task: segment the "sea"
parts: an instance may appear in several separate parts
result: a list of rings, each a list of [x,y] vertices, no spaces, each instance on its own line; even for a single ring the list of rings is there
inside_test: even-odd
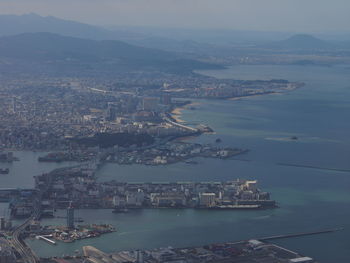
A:
[[[279,207],[274,209],[247,211],[210,211],[186,209],[146,209],[123,214],[114,214],[109,210],[76,210],[76,216],[84,219],[86,223],[111,223],[117,228],[117,232],[104,235],[98,238],[82,240],[74,243],[59,243],[55,246],[36,239],[26,240],[37,254],[43,257],[80,254],[82,246],[91,245],[107,252],[135,249],[148,249],[160,247],[182,247],[202,245],[220,242],[229,242],[276,235],[315,231],[336,228],[343,228],[343,230],[332,233],[277,240],[274,243],[308,256],[325,263],[350,263],[350,65],[335,66],[263,65],[242,65],[220,70],[197,71],[197,73],[224,79],[229,78],[250,80],[263,79],[284,79],[306,83],[304,87],[283,93],[242,98],[238,100],[194,100],[195,104],[194,108],[182,110],[181,118],[189,125],[208,124],[216,133],[186,139],[189,141],[215,144],[215,139],[220,138],[222,142],[217,145],[249,149],[247,153],[228,160],[197,158],[198,164],[179,163],[166,166],[151,166],[106,164],[97,172],[98,180],[102,181],[115,180],[130,182],[220,181],[239,179],[257,179],[260,189],[271,192],[271,197],[278,202]],[[26,152],[15,152],[21,160],[12,164],[0,164],[2,168],[9,167],[11,171],[9,175],[0,175],[0,188],[15,187],[33,187],[33,176],[66,164],[46,164],[37,162],[37,157],[42,153]],[[53,225],[65,224],[64,218],[44,219],[42,224]],[[0,204],[0,213],[6,213],[6,204]],[[60,216],[65,217],[65,211],[57,211]]]

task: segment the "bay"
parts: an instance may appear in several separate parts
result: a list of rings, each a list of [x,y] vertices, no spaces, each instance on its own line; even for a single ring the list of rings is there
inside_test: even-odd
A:
[[[177,164],[166,166],[142,166],[138,165],[122,166],[111,164],[103,166],[97,173],[99,180],[142,181],[219,181],[239,178],[258,179],[261,188],[270,192],[273,198],[278,201],[280,208],[271,210],[253,211],[214,211],[178,210],[146,210],[125,214],[112,214],[110,210],[81,210],[76,213],[88,222],[112,223],[119,231],[99,238],[81,241],[71,244],[60,244],[53,246],[37,240],[30,240],[30,244],[40,256],[71,254],[84,245],[93,245],[107,252],[128,249],[174,246],[181,247],[245,239],[280,234],[319,230],[336,227],[344,227],[343,231],[323,235],[295,238],[275,242],[323,262],[350,262],[350,173],[346,172],[327,170],[320,168],[350,169],[350,66],[323,67],[313,66],[257,66],[238,66],[218,71],[201,71],[201,73],[221,78],[252,79],[283,79],[306,82],[306,87],[282,94],[243,98],[235,101],[223,100],[199,100],[195,110],[183,110],[182,119],[193,125],[200,123],[207,124],[215,130],[216,134],[207,134],[191,140],[196,142],[213,143],[217,137],[222,139],[222,145],[251,149],[248,154],[242,155],[233,160],[198,159],[199,165]],[[317,169],[302,167],[282,166],[278,163],[285,163],[321,167]],[[42,221],[46,224],[65,224],[64,220],[53,219]],[[299,140],[289,140],[293,136],[297,136]]]

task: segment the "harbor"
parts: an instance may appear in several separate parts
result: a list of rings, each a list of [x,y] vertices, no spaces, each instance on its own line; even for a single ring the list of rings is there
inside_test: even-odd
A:
[[[299,253],[275,244],[266,241],[270,238],[254,238],[254,239],[232,242],[211,244],[200,246],[175,248],[171,247],[151,249],[146,250],[142,249],[107,253],[92,246],[84,246],[82,255],[78,255],[69,257],[65,257],[65,262],[69,263],[78,260],[86,260],[90,262],[99,263],[107,262],[112,263],[135,262],[140,263],[147,262],[151,263],[162,262],[170,262],[197,263],[207,262],[210,263],[215,262],[219,263],[234,262],[248,263],[249,262],[264,262],[295,263],[299,262],[306,263],[317,263],[318,261],[308,256],[302,255]],[[321,231],[277,236],[273,238],[289,238],[310,235],[318,235],[340,231],[340,229],[330,229]],[[51,259],[49,258],[43,261],[49,263]]]
[[[274,200],[278,200],[279,209],[227,210],[209,211],[205,209],[143,209],[131,210],[127,213],[112,213],[112,209],[75,209],[76,215],[84,219],[84,224],[91,224],[101,222],[114,225],[119,230],[99,238],[80,240],[73,243],[58,242],[53,246],[41,240],[27,239],[28,245],[41,257],[72,255],[83,246],[91,245],[108,253],[121,250],[143,249],[152,249],[166,246],[179,247],[190,247],[195,245],[228,242],[275,235],[281,233],[296,233],[316,230],[314,222],[318,222],[318,229],[327,229],[333,226],[342,226],[345,230],[330,233],[325,235],[305,236],[295,238],[273,240],[275,244],[306,255],[326,263],[350,261],[347,247],[339,244],[348,244],[350,226],[348,220],[350,213],[346,208],[350,202],[349,188],[350,183],[348,174],[343,172],[276,165],[277,162],[303,164],[308,159],[307,164],[316,166],[349,169],[346,157],[349,156],[348,123],[343,121],[349,115],[348,102],[338,96],[339,91],[344,91],[348,83],[348,70],[337,67],[323,67],[311,66],[307,67],[293,66],[278,67],[270,66],[242,66],[228,72],[216,73],[236,77],[243,75],[258,79],[264,76],[292,77],[307,81],[307,86],[285,96],[262,96],[242,99],[234,102],[226,101],[201,101],[196,110],[182,110],[182,119],[195,124],[204,120],[218,133],[214,135],[205,135],[190,139],[204,143],[212,142],[219,137],[223,140],[220,146],[248,148],[252,150],[243,157],[250,162],[240,161],[241,157],[226,160],[195,158],[199,165],[190,165],[183,163],[177,163],[166,166],[121,165],[109,163],[100,168],[96,174],[99,182],[111,181],[136,182],[213,181],[213,174],[218,182],[231,180],[233,176],[250,180],[257,179],[264,190],[270,192]],[[11,187],[34,188],[33,176],[48,172],[60,166],[72,165],[69,163],[37,163],[38,157],[46,154],[42,152],[15,152],[21,161],[11,163],[0,163],[1,168],[11,167],[8,176],[0,176],[1,188]],[[322,112],[325,106],[330,113],[311,125],[304,112]],[[42,218],[42,224],[53,225],[66,225],[66,218]],[[292,142],[274,141],[264,139],[274,137],[288,138],[295,135],[300,139]],[[57,216],[66,217],[66,209],[57,209]],[[305,116],[300,120],[301,126],[294,126],[295,120],[298,115]],[[0,204],[2,215],[9,204]],[[342,127],[336,131],[324,128],[330,127]],[[323,102],[319,104],[313,103],[316,97]],[[334,88],[330,94],[326,90],[330,85]],[[21,220],[13,220],[12,225],[20,224]],[[332,105],[335,99],[341,99],[336,106]],[[337,134],[339,140],[333,140]],[[325,245],[328,249],[319,249]],[[320,151],[326,147],[327,151]]]

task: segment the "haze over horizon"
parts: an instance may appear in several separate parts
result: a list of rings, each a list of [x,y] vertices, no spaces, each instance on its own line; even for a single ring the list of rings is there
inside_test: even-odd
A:
[[[350,8],[350,2],[345,0],[328,1],[324,0],[311,0],[307,1],[299,0],[267,0],[263,1],[255,0],[129,0],[76,0],[72,1],[64,0],[59,1],[47,0],[0,0],[0,14],[20,14],[34,13],[44,16],[53,16],[85,23],[98,25],[166,27],[192,29],[223,29],[238,30],[303,32],[307,33],[318,32],[334,32],[349,31],[350,17],[347,13]]]

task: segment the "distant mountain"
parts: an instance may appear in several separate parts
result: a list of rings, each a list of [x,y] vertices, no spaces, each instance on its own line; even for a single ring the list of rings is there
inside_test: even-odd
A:
[[[264,47],[276,49],[280,49],[301,50],[322,50],[335,48],[336,46],[331,43],[325,41],[307,34],[299,34],[292,36],[285,40],[273,42],[271,43],[265,44]]]
[[[186,52],[190,54],[206,54],[210,51],[215,50],[217,46],[238,43],[254,42],[257,39],[266,41],[283,38],[286,34],[277,34],[261,32],[253,32],[222,30],[198,30],[184,29],[164,28],[142,27],[125,27],[118,26],[106,28],[63,19],[51,16],[42,16],[33,13],[22,15],[0,15],[0,36],[7,36],[25,33],[30,33],[47,32],[61,35],[96,40],[118,40],[139,46],[179,52]]]
[[[0,56],[2,57],[37,60],[68,60],[66,59],[85,61],[91,61],[96,62],[101,61],[118,59],[139,60],[146,60],[150,59],[157,60],[168,60],[173,59],[176,57],[174,53],[134,46],[120,41],[108,40],[99,41],[72,37],[63,36],[56,34],[42,32],[44,33],[26,33],[14,36],[0,37]]]
[[[0,15],[0,36],[7,36],[25,33],[30,33],[47,32],[67,36],[96,40],[120,40],[135,45],[166,50],[183,51],[191,52],[199,47],[194,42],[192,46],[190,46],[183,41],[179,41],[166,37],[162,37],[155,35],[151,32],[143,32],[143,30],[136,31],[129,28],[117,28],[110,29],[69,20],[62,19],[51,16],[44,17],[33,13],[29,14],[21,15]]]
[[[113,31],[100,27],[58,18],[51,16],[44,17],[36,14],[30,13],[32,14],[18,15],[0,15],[0,36],[4,36],[15,35],[25,33],[31,33],[46,32],[75,37],[99,40],[116,40],[122,37],[137,38],[140,34],[131,33],[123,30]]]
[[[188,59],[180,54],[154,49],[139,47],[128,44],[121,41],[107,40],[100,41],[70,37],[49,33],[25,33],[20,35],[0,37],[0,59],[14,60],[18,62],[43,63],[48,63],[53,64],[57,63],[76,64],[93,64],[98,66],[108,64],[116,66],[120,69],[127,70],[158,70],[180,72],[184,72],[202,68],[214,68],[217,66]]]

